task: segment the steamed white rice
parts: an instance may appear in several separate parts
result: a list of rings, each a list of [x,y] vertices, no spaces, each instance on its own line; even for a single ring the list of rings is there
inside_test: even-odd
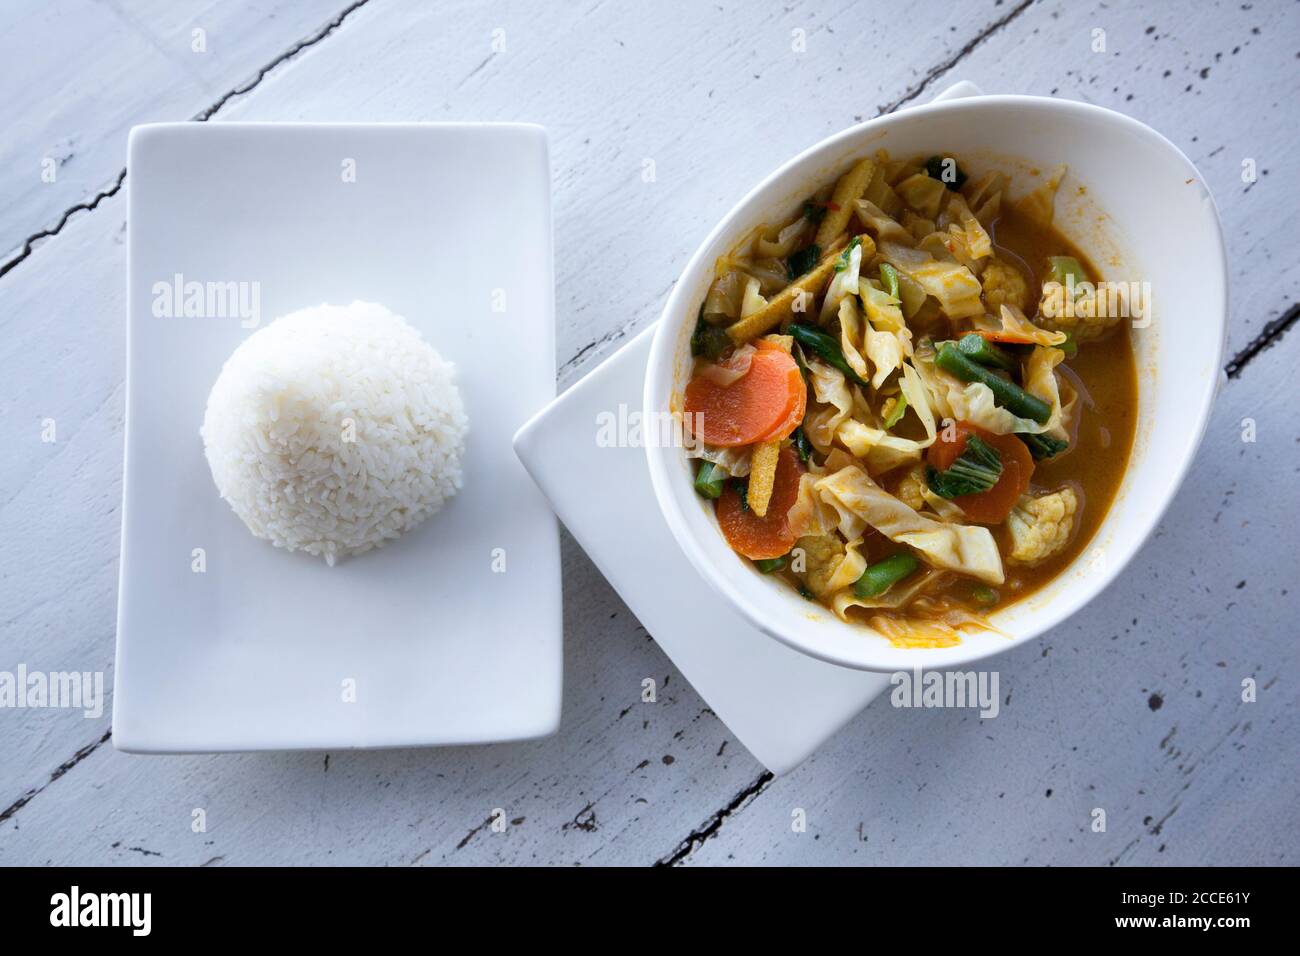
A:
[[[209,465],[219,492],[254,535],[286,549],[323,557],[328,563],[381,546],[438,511],[460,489],[467,420],[454,378],[455,370],[401,318],[377,303],[354,302],[349,306],[319,306],[284,315],[247,338],[228,359],[210,393],[201,432]]]

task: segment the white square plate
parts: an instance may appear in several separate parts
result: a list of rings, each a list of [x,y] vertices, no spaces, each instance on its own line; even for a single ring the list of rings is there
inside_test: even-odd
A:
[[[595,439],[603,416],[618,418],[640,408],[653,328],[646,330],[530,420],[515,437],[516,451],[563,521],[630,608],[708,705],[760,762],[778,775],[793,769],[889,685],[886,675],[843,668],[806,656],[770,638],[748,622],[697,573],[671,535],[654,495],[643,447],[605,447]],[[591,495],[576,474],[599,474],[605,486],[619,488],[619,494]]]
[[[460,744],[535,737],[555,731],[559,721],[562,667],[559,553],[556,520],[511,451],[511,436],[532,412],[555,396],[553,278],[549,162],[545,130],[527,125],[203,124],[137,126],[129,145],[129,268],[126,460],[113,737],[117,748],[138,753]],[[328,567],[321,559],[281,550],[251,535],[215,490],[198,433],[210,388],[228,355],[253,330],[240,316],[159,318],[155,313],[155,283],[172,283],[247,283],[260,292],[260,328],[280,314],[323,303],[379,302],[405,318],[455,366],[470,424],[463,490],[438,514],[387,547]],[[196,548],[207,568],[196,573]]]

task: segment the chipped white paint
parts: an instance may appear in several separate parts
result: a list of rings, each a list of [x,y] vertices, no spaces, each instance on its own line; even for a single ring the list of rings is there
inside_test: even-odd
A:
[[[894,710],[882,698],[798,771],[770,783],[666,661],[571,540],[565,543],[566,698],[561,733],[545,742],[457,750],[133,759],[100,744],[109,724],[64,711],[0,710],[0,863],[630,863],[813,862],[1296,863],[1300,857],[1294,776],[1297,518],[1290,503],[1300,447],[1289,408],[1300,341],[1294,330],[1227,384],[1194,471],[1158,533],[1119,583],[1056,633],[998,659],[1004,703],[996,720],[942,711]],[[1293,44],[1300,22],[1294,4],[1162,4],[1151,14],[1094,3],[908,4],[906,17],[876,7],[866,20],[847,3],[663,5],[414,4],[369,0],[321,40],[221,107],[213,119],[523,119],[550,126],[556,192],[558,356],[563,386],[653,318],[695,242],[755,180],[800,148],[885,105],[923,99],[960,75],[991,91],[1055,93],[1125,110],[1164,131],[1203,169],[1217,195],[1234,257],[1230,355],[1300,298],[1290,223],[1298,214],[1288,106],[1298,94]],[[112,670],[121,460],[125,196],[119,194],[76,216],[0,280],[0,442],[0,668]],[[41,104],[7,91],[0,193],[6,212],[0,246],[14,246],[115,180],[130,123],[194,116],[350,6],[287,4],[274,20],[242,4],[168,4],[164,19],[108,28],[97,18],[10,16],[0,57],[50,79]],[[198,77],[179,66],[191,19],[221,16],[223,68]],[[53,202],[23,158],[76,142],[81,172]],[[1256,679],[1258,702],[1241,702],[1241,679]],[[1107,53],[1091,52],[1091,30],[1106,29]],[[1255,419],[1258,441],[1241,442],[1241,419]],[[511,821],[502,833],[485,824],[496,807]],[[657,703],[640,701],[644,678],[657,681]],[[43,420],[56,421],[58,442],[40,442]],[[1107,832],[1090,831],[1093,809],[1106,810]],[[1253,186],[1240,180],[1245,158],[1260,170]],[[655,182],[641,181],[642,160],[654,160]],[[144,43],[156,65],[136,70]]]
[[[228,93],[254,81],[259,71],[327,27],[336,5],[248,0],[143,0],[106,4],[83,0],[68,0],[55,4],[6,4],[0,7],[0,63],[4,63],[5,95],[0,98],[0,167],[6,172],[0,179],[0,267],[21,251],[27,239],[57,227],[65,211],[116,188],[125,163],[126,137],[131,126],[142,121],[189,118],[203,114]]]

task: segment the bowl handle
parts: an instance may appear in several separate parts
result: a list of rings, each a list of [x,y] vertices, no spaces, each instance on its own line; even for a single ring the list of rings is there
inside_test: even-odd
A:
[[[971,81],[961,80],[948,87],[935,96],[930,102],[935,103],[950,100],[980,96],[984,95],[984,91]]]

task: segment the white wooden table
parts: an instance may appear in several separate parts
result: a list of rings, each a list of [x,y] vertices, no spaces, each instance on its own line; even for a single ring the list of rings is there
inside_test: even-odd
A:
[[[1231,370],[1194,470],[1155,536],[1116,586],[1060,629],[1000,658],[1002,715],[983,722],[972,711],[900,711],[878,701],[798,770],[775,781],[734,741],[567,537],[564,545],[565,701],[561,732],[543,742],[446,750],[139,758],[114,752],[109,719],[66,710],[0,709],[0,863],[182,864],[689,863],[1300,863],[1297,481],[1300,439],[1294,415],[1300,282],[1296,251],[1300,8],[1289,2],[1156,3],[1146,10],[1082,0],[886,3],[418,3],[405,0],[127,0],[119,5],[71,0],[0,7],[0,507],[0,669],[104,671],[111,686],[117,584],[123,405],[126,133],[132,124],[160,120],[532,120],[551,129],[558,256],[557,323],[561,389],[654,319],[686,258],[711,225],[761,176],[792,154],[851,122],[926,99],[960,77],[991,91],[1049,94],[1115,107],[1155,126],[1187,152],[1207,176],[1221,209],[1232,255]],[[645,676],[659,681],[658,703],[639,702]],[[512,822],[502,833],[484,824],[498,806]],[[1095,807],[1107,810],[1106,832],[1089,827]],[[41,442],[45,420],[56,422],[57,441]],[[1255,702],[1241,700],[1245,678],[1259,688]],[[807,832],[792,831],[795,810],[805,811]],[[655,161],[655,182],[642,181],[644,159]]]

